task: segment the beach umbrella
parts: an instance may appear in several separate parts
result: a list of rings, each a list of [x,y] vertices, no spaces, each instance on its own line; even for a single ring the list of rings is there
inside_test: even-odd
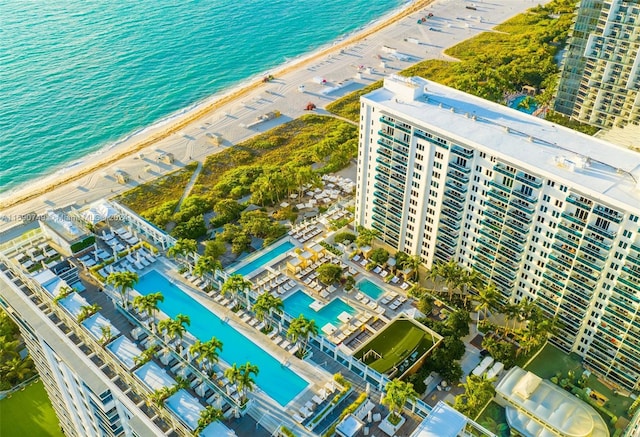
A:
[[[114,261],[114,262],[118,260],[118,257],[117,248],[114,244],[114,246],[112,246]]]

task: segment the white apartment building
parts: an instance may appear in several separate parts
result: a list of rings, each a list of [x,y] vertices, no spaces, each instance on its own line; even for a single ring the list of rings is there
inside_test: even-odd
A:
[[[640,389],[640,253],[640,154],[421,78],[390,77],[385,79],[384,87],[361,97],[361,110],[356,203],[356,223],[380,231],[385,242],[396,249],[421,256],[426,266],[452,258],[495,282],[506,300],[515,301],[534,299],[548,316],[557,316],[563,325],[562,333],[552,340],[562,349],[580,354],[590,368],[627,390]]]
[[[582,122],[605,128],[621,127],[631,123],[636,125],[640,124],[640,36],[640,4],[632,0],[581,0],[578,5],[567,48],[564,55],[563,64],[555,102],[555,109]]]

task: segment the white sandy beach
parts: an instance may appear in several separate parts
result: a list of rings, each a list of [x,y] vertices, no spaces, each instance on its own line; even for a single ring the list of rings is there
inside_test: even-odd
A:
[[[256,78],[222,94],[215,96],[192,110],[161,125],[156,125],[108,150],[87,158],[84,162],[61,173],[29,183],[16,191],[0,195],[0,230],[14,226],[24,213],[43,213],[48,208],[63,207],[73,203],[80,205],[105,197],[110,197],[194,161],[203,161],[209,155],[258,133],[302,115],[307,102],[316,103],[321,114],[326,105],[345,94],[426,59],[446,59],[443,50],[493,27],[511,17],[548,0],[474,0],[417,0],[355,34],[272,71],[276,79],[264,84]],[[283,114],[280,118],[248,128],[259,116],[276,109]],[[132,178],[128,184],[121,185],[113,178],[116,170],[123,170]],[[161,152],[171,152],[177,160],[171,165],[159,162],[157,158]],[[224,140],[223,146],[213,147],[210,136],[214,134],[220,134]],[[418,20],[430,13],[435,14],[425,24],[417,24]],[[326,85],[318,83],[320,78],[326,80]],[[464,8],[473,4],[476,10]]]

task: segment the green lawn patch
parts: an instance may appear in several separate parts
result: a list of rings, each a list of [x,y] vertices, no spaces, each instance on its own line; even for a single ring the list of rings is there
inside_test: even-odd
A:
[[[29,385],[26,389],[13,393],[10,397],[0,401],[0,436],[34,436],[63,437],[57,417],[52,407],[41,381]]]
[[[355,357],[362,360],[372,368],[381,373],[385,373],[392,369],[412,354],[417,352],[416,359],[420,357],[434,345],[434,338],[427,332],[408,320],[396,320],[361,348],[355,355]]]

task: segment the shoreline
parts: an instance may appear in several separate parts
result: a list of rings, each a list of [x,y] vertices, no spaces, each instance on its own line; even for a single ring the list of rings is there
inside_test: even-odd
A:
[[[431,4],[437,0],[415,0],[391,11],[387,14],[348,34],[341,36],[309,53],[301,55],[285,63],[241,81],[230,89],[226,89],[167,116],[153,124],[135,131],[116,141],[79,159],[74,160],[52,174],[43,177],[40,181],[36,180],[26,181],[4,193],[0,193],[0,209],[12,208],[46,194],[55,188],[72,183],[83,177],[114,164],[123,159],[131,156],[165,139],[192,124],[210,115],[223,106],[242,98],[263,85],[262,78],[266,73],[279,77],[303,68],[312,62],[320,60],[364,39]]]

